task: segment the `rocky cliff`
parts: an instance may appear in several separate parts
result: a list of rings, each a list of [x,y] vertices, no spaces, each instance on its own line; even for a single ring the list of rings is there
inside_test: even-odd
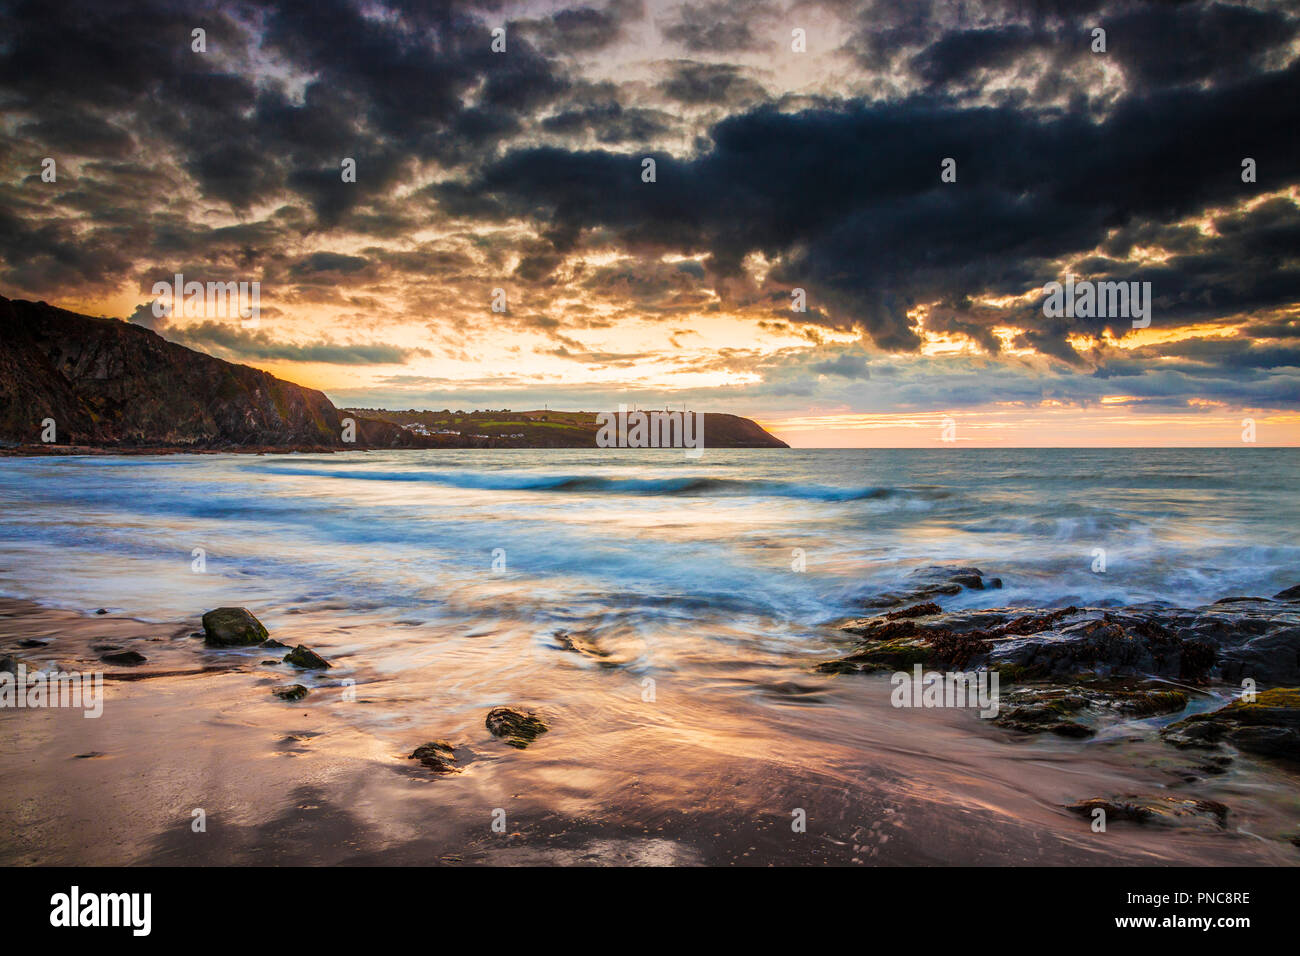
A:
[[[253,447],[278,448],[344,448],[341,414],[322,392],[293,384],[251,367],[233,364],[169,342],[146,328],[118,320],[89,317],[40,303],[0,298],[0,441],[25,444],[42,442],[43,421],[53,419],[57,444],[120,447],[162,447],[200,450]],[[357,446],[395,447],[411,445],[413,436],[388,422],[357,420]]]

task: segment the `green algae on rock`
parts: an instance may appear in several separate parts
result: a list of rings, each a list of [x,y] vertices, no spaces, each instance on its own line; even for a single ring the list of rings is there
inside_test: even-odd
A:
[[[1226,828],[1226,819],[1230,812],[1227,806],[1216,801],[1172,796],[1144,797],[1130,795],[1111,799],[1096,797],[1066,806],[1067,810],[1088,818],[1096,819],[1096,810],[1104,812],[1106,822],[1127,821],[1142,824],[1177,825],[1210,825],[1217,829]]]
[[[541,719],[531,714],[526,714],[508,707],[497,707],[490,711],[485,719],[486,727],[493,735],[504,738],[506,743],[518,749],[524,749],[534,740],[549,729]]]
[[[993,721],[1000,726],[1028,733],[1050,732],[1067,737],[1086,737],[1096,735],[1096,725],[1120,718],[1139,718],[1178,712],[1185,708],[1189,699],[1185,691],[1167,689],[1159,685],[1134,685],[1130,682],[1093,682],[1064,686],[1047,684],[1019,687],[1009,692],[1003,700],[1003,710]]]
[[[1215,749],[1225,741],[1243,751],[1300,762],[1300,688],[1274,688],[1257,693],[1253,700],[1239,699],[1215,711],[1193,715],[1163,729],[1162,734],[1167,742],[1180,747]]]
[[[408,759],[419,759],[423,765],[436,773],[445,774],[462,772],[456,765],[455,750],[451,744],[444,740],[434,740],[419,746],[409,755]]]

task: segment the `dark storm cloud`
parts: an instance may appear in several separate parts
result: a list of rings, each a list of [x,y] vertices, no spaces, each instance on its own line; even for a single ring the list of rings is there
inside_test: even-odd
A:
[[[723,120],[712,129],[713,149],[693,160],[657,155],[657,182],[642,183],[640,156],[546,148],[513,151],[460,188],[481,200],[491,197],[502,213],[547,221],[561,251],[587,229],[611,229],[626,248],[703,255],[713,276],[735,275],[751,251],[783,259],[773,278],[787,286],[807,286],[811,305],[826,306],[837,326],[862,326],[886,348],[913,348],[919,343],[904,312],[915,303],[937,299],[956,300],[979,292],[1016,293],[1058,277],[1046,272],[1048,258],[1087,251],[1112,228],[1191,215],[1212,203],[1229,204],[1300,180],[1300,66],[1205,91],[1165,90],[1124,100],[1103,123],[1075,114],[1039,117],[1009,108],[943,106],[921,99],[786,114],[767,107]],[[1261,304],[1291,292],[1291,280],[1238,269],[1223,277],[1217,293],[1236,302]],[[1043,323],[1035,336],[1063,357],[1065,326]],[[1256,186],[1240,182],[1241,156],[1256,158],[1262,177]],[[940,159],[957,159],[958,182],[940,183]],[[1251,244],[1278,244],[1255,231]]]
[[[760,85],[746,77],[741,69],[733,65],[704,63],[687,60],[681,60],[671,64],[672,74],[659,84],[659,89],[672,99],[688,104],[733,105],[767,98],[765,92]]]
[[[189,347],[239,361],[273,360],[345,365],[402,364],[419,355],[428,355],[426,350],[405,348],[381,343],[343,344],[324,342],[299,345],[276,342],[264,330],[252,331],[234,325],[209,321],[183,328],[169,327],[159,328],[156,321],[148,326],[165,332],[167,338]]]
[[[944,86],[956,80],[961,80],[982,69],[1006,68],[1035,48],[1045,47],[1051,43],[1049,35],[1026,26],[1016,25],[957,31],[944,35],[911,59],[910,68],[930,86]]]
[[[571,109],[545,118],[540,127],[547,132],[577,139],[587,132],[602,144],[641,143],[650,142],[672,130],[676,124],[670,115],[658,110],[642,108],[626,108],[616,100]]]
[[[683,4],[677,12],[676,19],[662,25],[663,34],[667,39],[682,43],[690,52],[729,52],[749,50],[759,44],[751,23],[765,12],[765,3],[736,3],[723,0],[719,2],[699,4]]]
[[[1285,379],[1297,326],[1282,310],[1300,300],[1300,211],[1289,198],[1244,204],[1300,183],[1300,67],[1293,63],[1298,17],[1287,5],[1043,0],[819,2],[807,55],[828,77],[791,91],[788,30],[807,10],[773,4],[600,2],[542,3],[316,0],[312,3],[141,0],[126,13],[106,3],[0,2],[6,28],[0,39],[0,164],[0,283],[53,296],[88,295],[178,272],[250,271],[302,301],[350,304],[366,282],[383,282],[428,314],[508,280],[531,317],[500,319],[549,334],[575,362],[606,359],[561,334],[627,316],[684,317],[729,310],[820,343],[825,328],[861,330],[892,351],[921,345],[908,309],[930,303],[926,330],[969,337],[1002,363],[1000,324],[1028,329],[1020,341],[1077,370],[1149,380],[1147,399],[1174,400],[1192,379],[1221,390],[1231,374],[1273,391]],[[1023,293],[1061,276],[1054,260],[1084,256],[1073,268],[1091,277],[1152,281],[1156,330],[1183,323],[1242,324],[1252,349],[1209,338],[1133,351],[1074,351],[1066,337],[1127,330],[1109,319],[1045,319],[1038,304],[991,309],[980,297]],[[817,377],[849,388],[868,370],[860,354],[819,355],[773,386],[796,394]],[[208,345],[250,358],[291,358],[268,339],[208,328]],[[400,361],[395,352],[326,343],[314,361]],[[386,312],[393,304],[371,288],[357,311]],[[555,297],[576,290],[590,299],[546,315]],[[508,27],[508,54],[490,52],[491,27]],[[664,42],[639,53],[628,46],[657,27]],[[43,156],[59,160],[58,184],[40,182]],[[771,265],[761,284],[745,264],[757,252]],[[958,182],[940,183],[939,161],[957,159]],[[789,312],[792,288],[808,290],[808,312]],[[1090,30],[1107,29],[1107,53],[1090,53]],[[1259,183],[1241,183],[1244,156],[1258,161]],[[657,159],[657,183],[640,181],[643,156]],[[208,53],[190,50],[193,27],[207,30]],[[341,182],[342,159],[356,160],[357,182]],[[755,357],[733,352],[725,360],[740,369]],[[1159,377],[1138,373],[1171,355]],[[425,243],[422,230],[457,234]]]
[[[1136,83],[1148,87],[1234,79],[1252,72],[1262,53],[1287,45],[1297,32],[1297,22],[1279,9],[1259,10],[1245,6],[1217,3],[1208,5],[1190,4],[1133,7],[1104,17],[1099,24],[1107,30],[1109,49]]]
[[[576,6],[560,10],[549,17],[525,21],[518,26],[549,55],[563,55],[601,50],[623,38],[625,25],[630,20],[640,19],[644,12],[641,0],[615,0],[604,7],[588,6]]]

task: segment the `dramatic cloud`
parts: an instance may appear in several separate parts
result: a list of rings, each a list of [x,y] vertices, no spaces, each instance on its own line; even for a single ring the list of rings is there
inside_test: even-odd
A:
[[[125,12],[99,2],[0,2],[7,31],[0,39],[0,291],[148,323],[170,338],[239,361],[347,369],[310,372],[328,388],[409,406],[451,394],[546,396],[550,386],[596,407],[628,389],[792,416],[814,407],[844,413],[1045,403],[1074,407],[1295,409],[1300,266],[1300,11],[1283,2],[939,2],[935,0],[741,4],[668,0],[436,2],[145,0]],[[179,273],[197,279],[260,281],[267,320],[254,332],[211,316],[154,320],[150,287]],[[1043,285],[1065,279],[1152,283],[1150,326],[1123,315],[1044,315]]]

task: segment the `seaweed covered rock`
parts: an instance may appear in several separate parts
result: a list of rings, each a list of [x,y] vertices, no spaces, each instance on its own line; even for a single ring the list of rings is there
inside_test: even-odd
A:
[[[1065,686],[1055,685],[1033,685],[1015,688],[1002,697],[1000,712],[993,722],[1000,726],[1027,733],[1049,732],[1068,737],[1086,737],[1095,735],[1099,726],[1121,720],[1176,713],[1184,709],[1189,699],[1186,692],[1160,685],[1141,682],[1092,682]]]
[[[1176,746],[1213,749],[1226,742],[1243,751],[1300,762],[1300,688],[1276,688],[1259,692],[1253,701],[1240,699],[1212,712],[1195,714],[1165,728],[1162,733],[1166,741]]]
[[[534,740],[549,729],[543,721],[534,715],[525,713],[506,707],[496,707],[488,713],[485,723],[488,730],[494,735],[505,739],[506,744],[523,750]]]
[[[1106,822],[1128,821],[1143,824],[1172,825],[1198,825],[1221,829],[1225,827],[1229,809],[1226,805],[1215,801],[1169,796],[1145,797],[1131,795],[1112,799],[1096,797],[1065,807],[1070,811],[1090,819],[1096,819],[1098,809],[1104,813]]]
[[[1025,680],[1069,681],[1116,677],[1157,677],[1189,683],[1204,683],[1216,677],[1235,682],[1249,676],[1262,684],[1300,684],[1300,609],[1294,604],[1252,598],[1188,610],[1153,604],[1118,608],[1067,607],[1049,610],[1008,607],[979,610],[940,611],[931,603],[843,623],[841,629],[859,638],[858,646],[845,657],[819,665],[825,673],[905,668],[917,663],[934,668],[964,669],[987,668]]]
[[[436,773],[442,774],[459,773],[461,769],[456,764],[455,750],[451,744],[443,740],[434,740],[421,745],[414,750],[407,759],[418,759],[423,765]]]
[[[294,684],[275,688],[272,693],[280,699],[291,702],[295,702],[308,696],[309,691],[306,687],[300,684]]]
[[[205,643],[211,646],[227,647],[232,646],[248,646],[260,644],[268,639],[268,631],[254,615],[244,607],[221,607],[205,613],[202,618]]]
[[[283,658],[284,661],[300,668],[307,669],[324,669],[332,667],[329,662],[305,645],[298,645]]]
[[[1003,587],[1000,578],[985,578],[981,570],[973,567],[947,566],[938,565],[916,568],[902,581],[897,589],[876,594],[866,599],[862,606],[870,608],[889,608],[922,601],[938,596],[949,596],[961,593],[964,589],[975,590],[995,589]]]

